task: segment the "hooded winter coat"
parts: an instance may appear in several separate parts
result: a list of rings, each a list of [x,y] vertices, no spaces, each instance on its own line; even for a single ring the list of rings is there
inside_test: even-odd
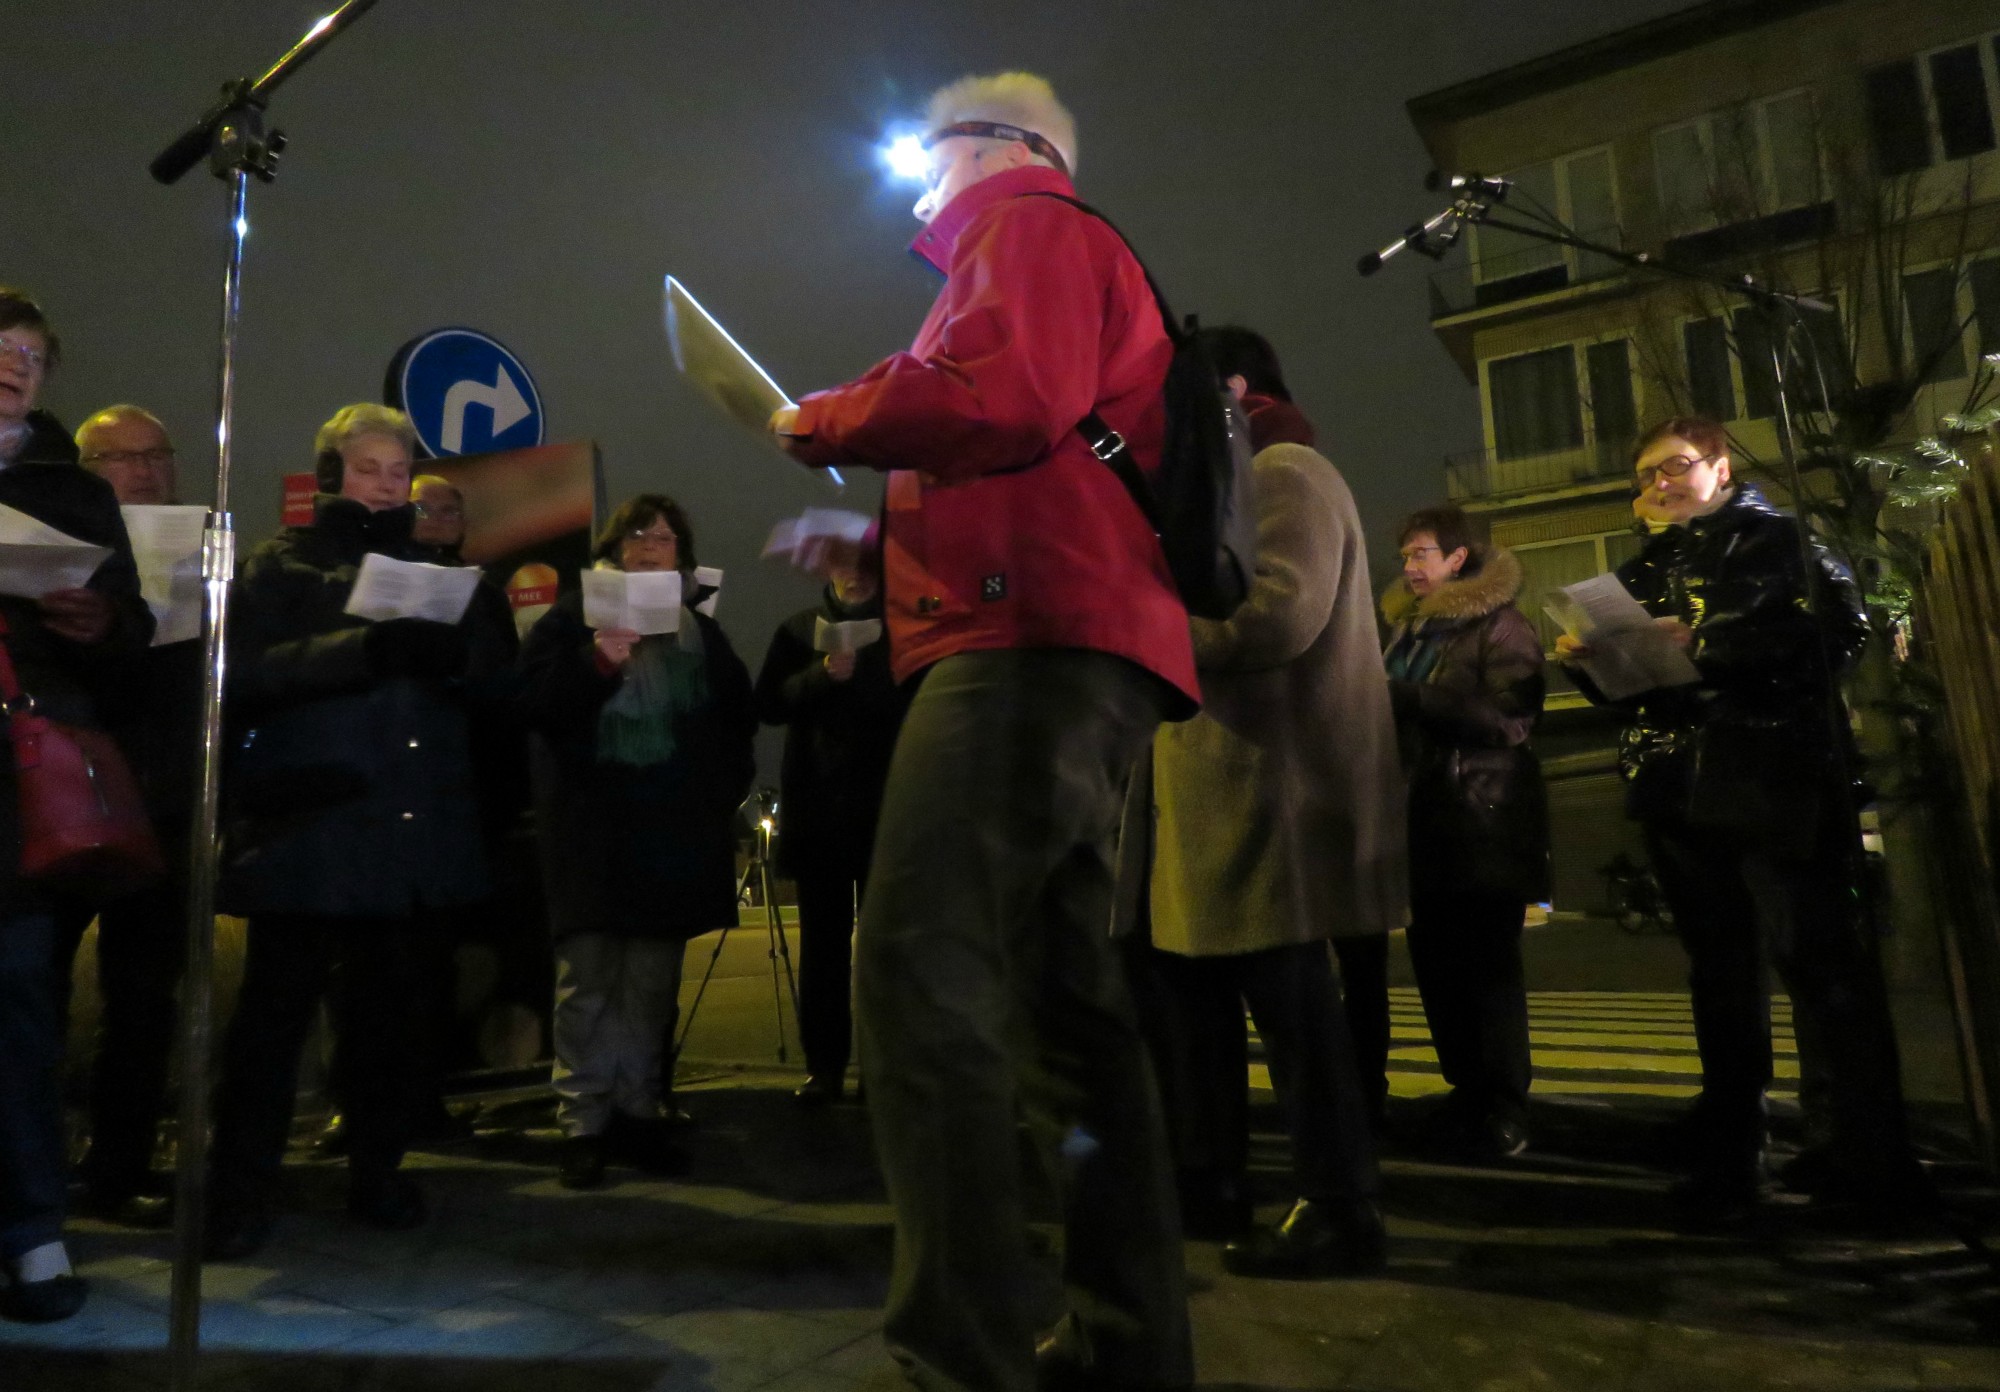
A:
[[[1621,705],[1630,715],[1619,755],[1633,815],[1648,820],[1684,820],[1756,834],[1781,828],[1794,845],[1807,845],[1840,753],[1846,753],[1846,724],[1837,714],[1837,684],[1856,662],[1868,635],[1865,606],[1854,576],[1814,541],[1803,559],[1798,523],[1772,506],[1754,485],[1741,484],[1717,511],[1656,533],[1617,573],[1626,587],[1653,616],[1679,618],[1694,631],[1689,654],[1702,676],[1699,684],[1650,691]],[[1577,684],[1594,700],[1603,700],[1584,673]]]
[[[1173,351],[1141,267],[1108,224],[1048,194],[1071,195],[1069,178],[1054,169],[1030,165],[986,178],[956,195],[911,248],[948,278],[910,350],[886,359],[854,382],[802,398],[795,425],[801,457],[814,464],[856,465],[888,471],[881,536],[891,656],[900,681],[957,652],[1023,648],[1079,648],[1111,653],[1146,667],[1191,699],[1197,688],[1184,611],[1156,536],[1116,475],[1094,456],[1076,426],[1093,410],[1122,435],[1143,472],[1156,470],[1164,428],[1163,381]]]
[[[1537,631],[1514,603],[1524,579],[1519,561],[1506,548],[1475,547],[1470,571],[1419,599],[1400,576],[1383,597],[1380,611],[1391,630],[1387,653],[1404,761],[1409,773],[1409,849],[1413,894],[1434,890],[1529,903],[1546,899],[1551,886],[1547,798],[1538,760],[1528,742],[1545,703],[1544,654]]]
[[[45,629],[39,606],[32,600],[0,595],[0,615],[6,623],[6,646],[21,686],[44,714],[65,723],[102,729],[127,701],[153,632],[154,619],[141,596],[137,572],[119,507],[109,485],[80,466],[73,441],[53,416],[36,410],[28,415],[29,432],[14,460],[0,468],[0,502],[71,536],[112,550],[87,583],[112,603],[112,627],[102,642],[80,645]],[[41,894],[16,880],[21,850],[13,760],[0,757],[0,912],[19,912],[43,901]]]
[[[755,778],[755,715],[749,674],[715,620],[690,608],[682,612],[699,628],[706,700],[674,717],[674,752],[664,762],[639,766],[599,759],[600,716],[625,679],[597,664],[592,631],[583,623],[581,593],[570,589],[534,624],[521,648],[522,706],[529,725],[535,816],[552,932],[557,939],[583,933],[681,940],[736,923],[736,812]]]
[[[312,525],[286,528],[254,550],[242,568],[232,605],[227,696],[231,729],[225,805],[225,859],[217,900],[226,912],[403,918],[427,909],[463,907],[480,901],[488,886],[465,705],[467,689],[503,670],[512,636],[489,604],[472,603],[459,625],[469,657],[463,677],[451,681],[379,673],[369,650],[370,622],[343,612],[361,564],[371,551],[407,561],[423,556],[409,540],[412,511],[406,507],[371,513],[354,499],[319,495]]]
[[[1155,738],[1152,786],[1156,836],[1151,879],[1151,932],[1155,947],[1187,956],[1233,955],[1326,939],[1385,933],[1402,922],[1406,902],[1402,786],[1387,687],[1377,641],[1363,532],[1351,494],[1335,466],[1308,445],[1287,441],[1264,446],[1253,459],[1258,528],[1255,573],[1247,599],[1228,621],[1190,621],[1204,709],[1188,722],[1163,726]]]

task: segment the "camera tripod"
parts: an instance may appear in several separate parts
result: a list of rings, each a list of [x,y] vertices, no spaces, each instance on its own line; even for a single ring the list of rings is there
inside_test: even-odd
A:
[[[772,788],[758,790],[745,804],[753,817],[750,859],[738,883],[736,898],[739,907],[746,903],[754,888],[761,894],[766,912],[767,956],[771,963],[778,1060],[782,1065],[789,1062],[784,1005],[788,993],[795,1022],[799,1015],[798,990],[776,893],[776,873],[771,851],[778,827],[778,796]],[[669,1064],[677,1062],[686,1045],[697,1014],[731,931],[739,924],[725,925],[718,937],[694,999],[690,1004]]]

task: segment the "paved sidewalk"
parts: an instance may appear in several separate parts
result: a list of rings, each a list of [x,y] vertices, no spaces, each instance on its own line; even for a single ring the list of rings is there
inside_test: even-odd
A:
[[[207,1268],[204,1385],[236,1392],[383,1389],[578,1392],[853,1388],[887,1367],[877,1331],[891,1235],[859,1108],[802,1114],[785,1095],[793,1077],[748,1071],[687,1088],[685,1102],[700,1117],[693,1182],[649,1182],[625,1170],[603,1191],[573,1195],[555,1184],[545,1102],[489,1108],[478,1140],[412,1158],[433,1196],[434,1222],[413,1235],[359,1231],[341,1216],[341,1170],[302,1158],[290,1175],[298,1212],[260,1260]],[[1647,1165],[1662,1110],[1561,1098],[1536,1102],[1536,1141],[1549,1153],[1500,1170],[1462,1169],[1397,1158],[1388,1166],[1393,1268],[1383,1280],[1301,1286],[1226,1277],[1212,1245],[1189,1244],[1203,1388],[1456,1392],[1567,1389],[1609,1392],[1732,1392],[1736,1389],[2000,1389],[2000,1278],[1946,1228],[1863,1241],[1818,1224],[1802,1204],[1775,1204],[1752,1232],[1687,1237],[1665,1225],[1664,1176]],[[73,1245],[95,1293],[79,1318],[53,1327],[0,1326],[0,1391],[129,1392],[163,1387],[167,1240],[79,1221]],[[1281,1197],[1284,1145],[1265,1134],[1257,1157],[1272,1200]],[[1979,1222],[1994,1214],[1991,1194],[1959,1189],[1954,1200]]]

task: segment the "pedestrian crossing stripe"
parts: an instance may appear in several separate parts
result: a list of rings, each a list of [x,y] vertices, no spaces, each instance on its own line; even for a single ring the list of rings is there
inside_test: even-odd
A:
[[[1688,995],[1668,992],[1533,992],[1528,996],[1534,1093],[1567,1096],[1689,1098],[1698,1092],[1701,1072]],[[1408,1098],[1445,1091],[1417,990],[1406,987],[1391,989],[1391,1043],[1387,1073],[1391,1094]],[[1789,1002],[1776,996],[1772,1002],[1774,1099],[1794,1099],[1799,1070]],[[1259,1052],[1250,1065],[1251,1086],[1270,1089],[1269,1071]]]

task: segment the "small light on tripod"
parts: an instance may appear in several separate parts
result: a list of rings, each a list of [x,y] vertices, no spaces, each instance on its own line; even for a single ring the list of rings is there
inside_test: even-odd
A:
[[[766,817],[760,820],[759,825],[760,829],[766,832],[771,832],[774,828],[774,824],[771,818]]]

